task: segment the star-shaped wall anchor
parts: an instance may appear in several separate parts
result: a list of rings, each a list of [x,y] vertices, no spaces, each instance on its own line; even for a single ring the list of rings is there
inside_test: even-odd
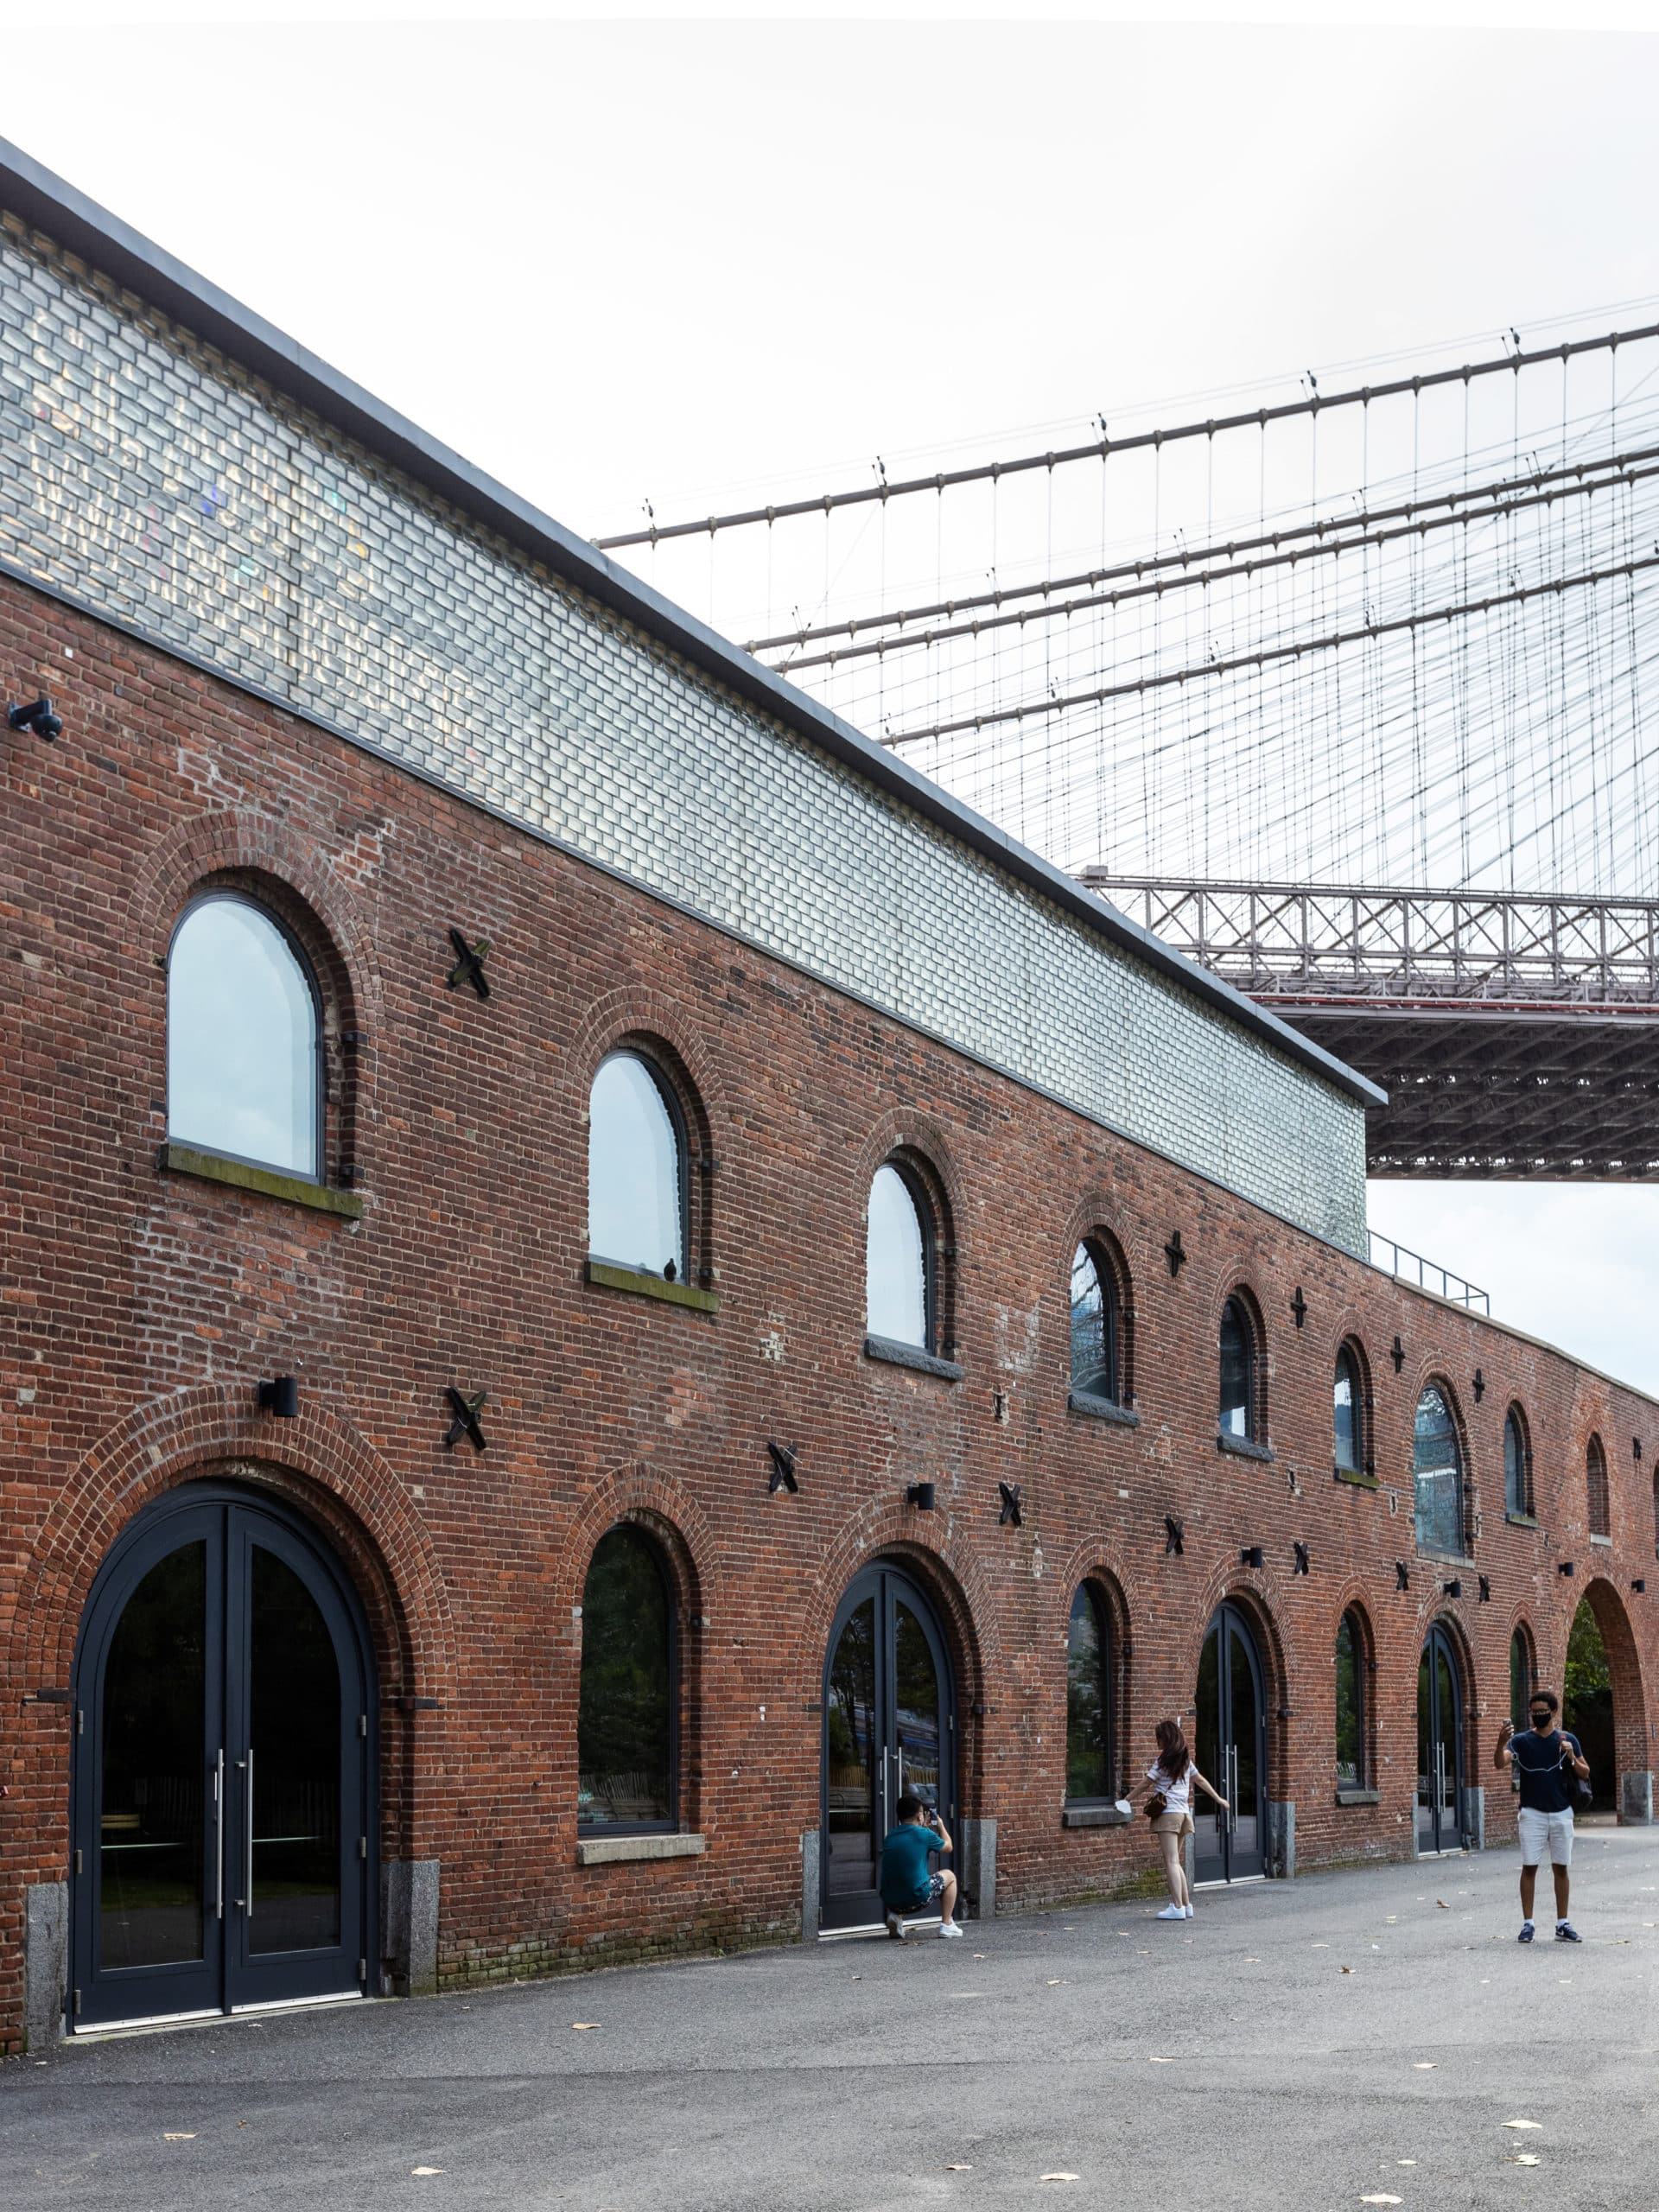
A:
[[[1397,1560],[1395,1564],[1396,1590],[1402,1592],[1408,1591],[1409,1587],[1409,1575],[1407,1562]]]
[[[1309,1548],[1306,1542],[1293,1540],[1294,1560],[1294,1573],[1299,1576],[1308,1576],[1311,1571]]]
[[[454,1386],[449,1386],[446,1392],[446,1399],[454,1417],[443,1440],[445,1448],[451,1449],[464,1437],[470,1440],[475,1452],[481,1452],[486,1448],[486,1441],[478,1416],[487,1402],[487,1392],[480,1390],[469,1399]]]
[[[1017,1529],[1023,1526],[1021,1484],[999,1481],[1001,1508],[999,1517],[999,1526],[1010,1523]]]
[[[1401,1338],[1397,1334],[1394,1338],[1391,1349],[1391,1356],[1396,1374],[1402,1370],[1405,1363],[1406,1353]]]
[[[1290,1305],[1298,1330],[1303,1328],[1308,1309],[1302,1288],[1299,1284]]]
[[[1180,1271],[1189,1257],[1183,1246],[1180,1230],[1177,1228],[1164,1248],[1172,1279],[1178,1278]]]
[[[1166,1554],[1172,1554],[1180,1557],[1184,1553],[1184,1525],[1181,1520],[1167,1515],[1165,1518],[1166,1539]]]
[[[798,1492],[797,1449],[793,1446],[785,1446],[769,1440],[766,1446],[771,1463],[768,1482],[768,1495],[775,1494],[781,1490],[791,1495]]]
[[[491,950],[490,940],[481,939],[472,944],[459,929],[452,926],[448,931],[449,943],[456,956],[456,961],[447,979],[448,988],[454,989],[464,982],[470,983],[480,1001],[487,1000],[490,995],[490,984],[484,972],[484,963]]]

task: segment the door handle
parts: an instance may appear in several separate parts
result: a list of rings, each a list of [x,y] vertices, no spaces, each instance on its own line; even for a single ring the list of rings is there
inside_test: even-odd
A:
[[[216,1918],[223,1921],[225,1904],[224,1808],[225,1753],[221,1746],[217,1754],[214,1778],[215,1872]]]
[[[250,1745],[247,1750],[245,1804],[246,1817],[245,1889],[245,1908],[246,1917],[251,1921],[253,1912],[254,1773],[254,1749]]]

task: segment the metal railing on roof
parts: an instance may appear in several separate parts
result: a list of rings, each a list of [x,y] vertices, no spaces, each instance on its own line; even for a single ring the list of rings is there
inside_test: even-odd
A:
[[[1370,1265],[1473,1311],[1477,1309],[1491,1317],[1489,1293],[1373,1230],[1369,1231]]]

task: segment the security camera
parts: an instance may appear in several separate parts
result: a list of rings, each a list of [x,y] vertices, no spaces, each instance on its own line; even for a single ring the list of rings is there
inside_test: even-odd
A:
[[[9,705],[7,720],[10,727],[14,731],[31,730],[48,743],[55,741],[62,732],[62,721],[54,712],[50,696],[42,695],[32,702]]]

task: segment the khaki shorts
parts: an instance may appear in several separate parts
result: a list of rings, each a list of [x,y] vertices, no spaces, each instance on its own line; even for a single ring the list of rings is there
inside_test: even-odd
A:
[[[1190,1812],[1166,1811],[1155,1816],[1150,1825],[1154,1834],[1170,1834],[1180,1837],[1194,1833],[1194,1823]]]

